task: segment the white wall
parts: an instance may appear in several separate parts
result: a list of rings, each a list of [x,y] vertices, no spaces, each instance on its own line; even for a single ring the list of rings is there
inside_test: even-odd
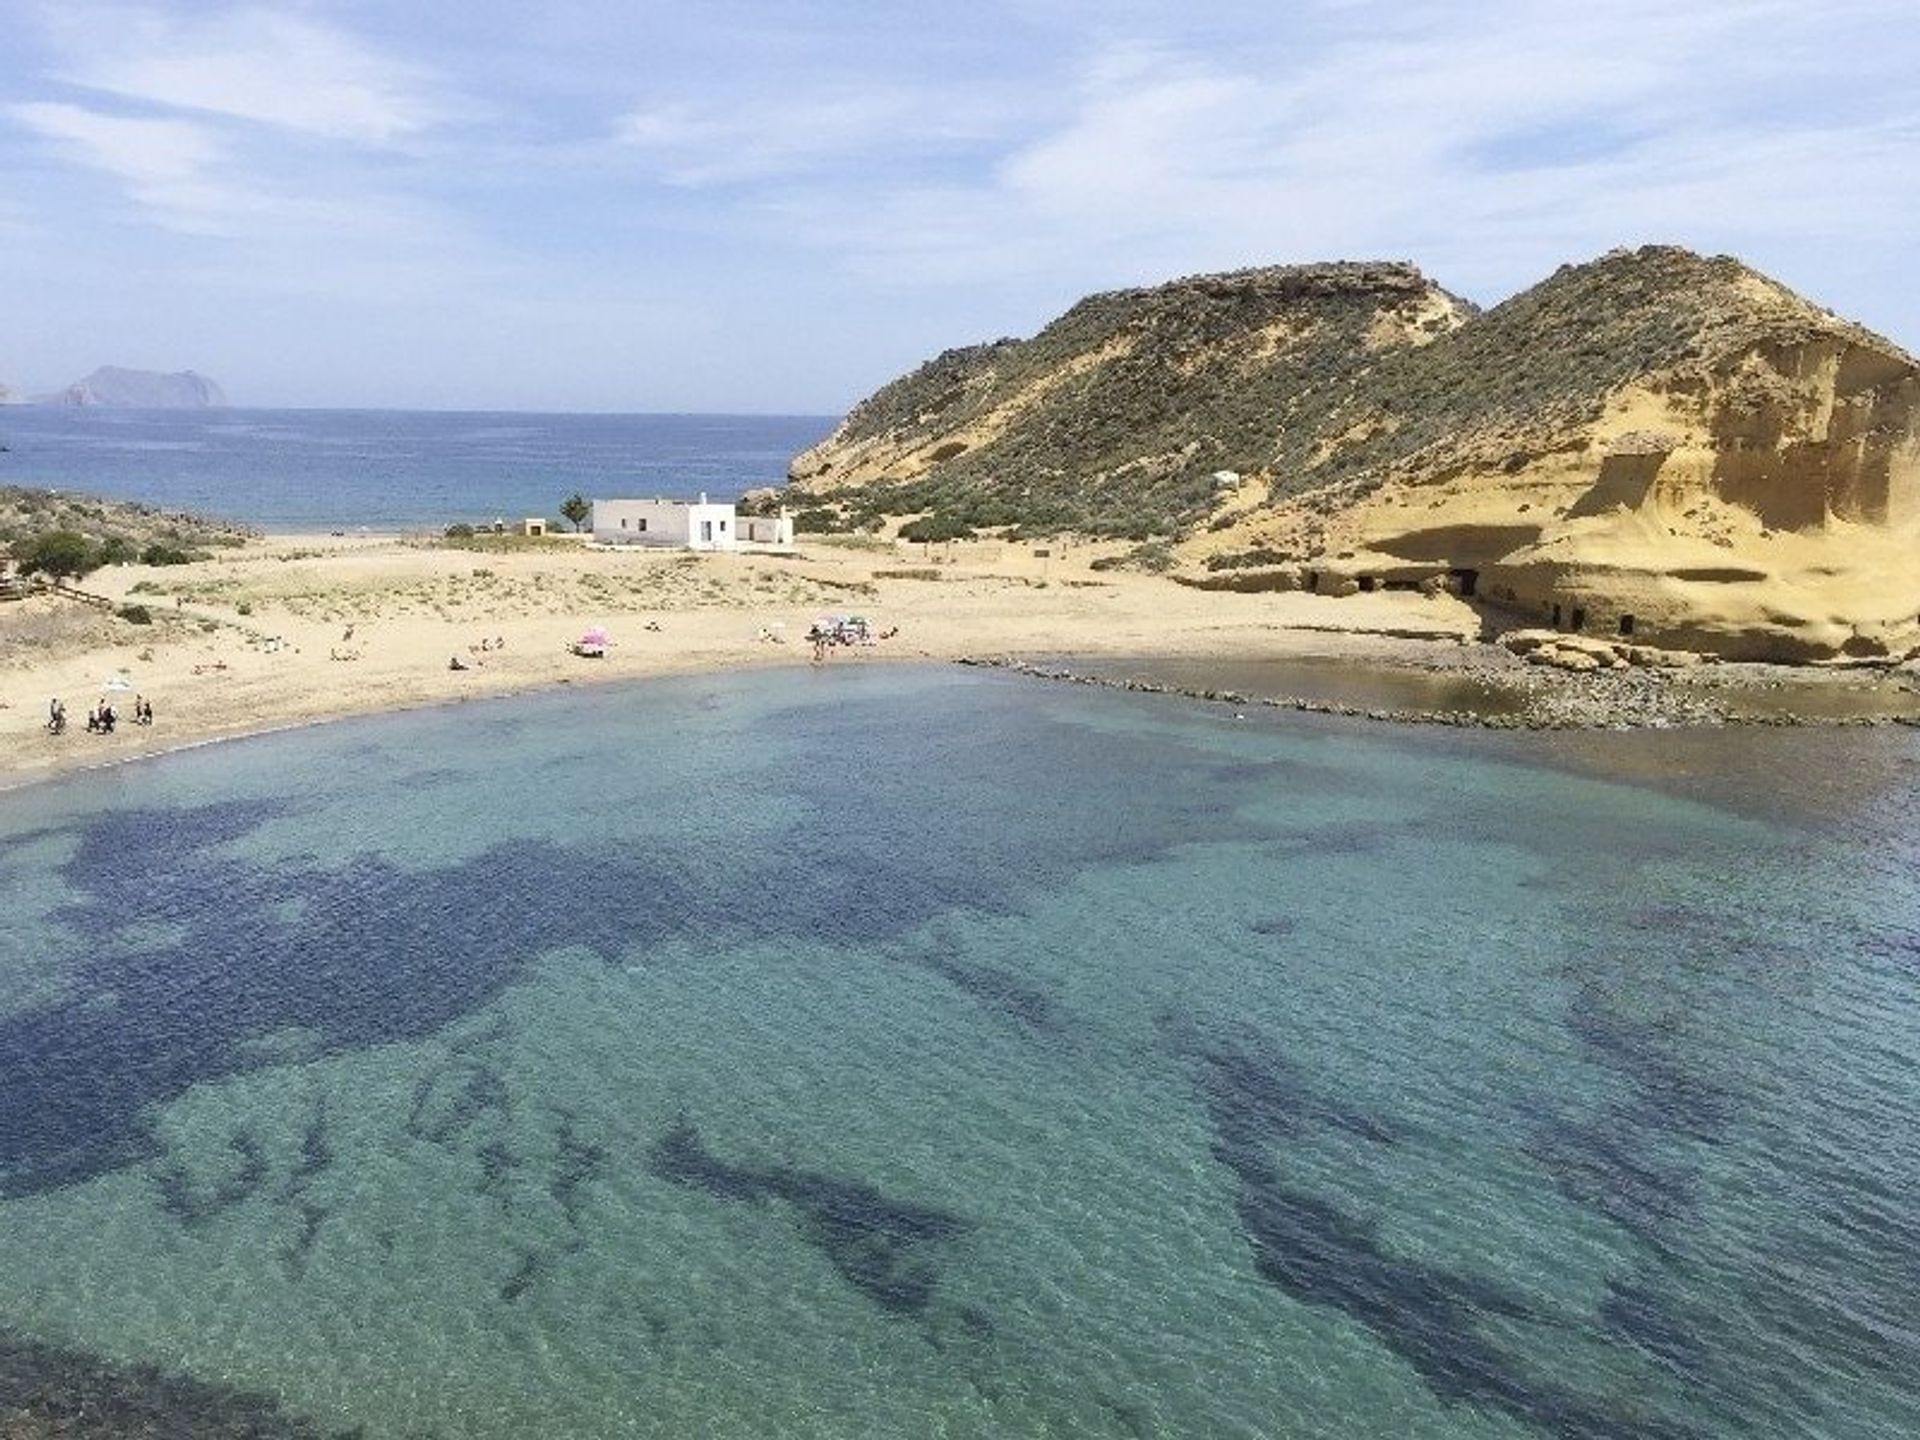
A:
[[[594,500],[591,529],[596,543],[660,546],[706,550],[734,549],[737,543],[734,511],[732,505],[664,500]]]
[[[793,544],[793,521],[784,511],[780,515],[772,517],[760,517],[740,516],[736,522],[738,541],[743,544],[789,547]]]

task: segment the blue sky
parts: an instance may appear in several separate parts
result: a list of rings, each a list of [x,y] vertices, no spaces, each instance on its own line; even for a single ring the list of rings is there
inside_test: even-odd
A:
[[[883,381],[947,346],[1034,330],[1085,292],[1215,269],[1331,258],[1409,258],[1450,288],[1487,304],[1612,246],[1659,240],[1738,255],[1821,302],[1919,350],[1920,35],[1912,0],[1265,1],[983,0],[964,6],[464,0],[464,4],[123,5],[0,0],[0,382],[52,389],[103,363],[207,372],[248,405],[840,412]]]

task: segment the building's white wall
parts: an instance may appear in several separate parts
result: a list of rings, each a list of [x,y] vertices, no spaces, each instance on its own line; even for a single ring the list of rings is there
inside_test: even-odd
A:
[[[736,518],[734,508],[731,504],[694,503],[686,506],[688,537],[686,543],[690,548],[702,550],[731,550],[737,547]]]
[[[777,516],[769,517],[739,517],[737,524],[739,541],[743,544],[789,547],[793,544],[793,521],[784,512]]]
[[[690,533],[688,519],[691,507],[681,502],[662,500],[596,500],[593,504],[591,528],[595,541],[602,544],[683,547],[688,546]]]
[[[731,504],[697,501],[615,499],[593,501],[591,528],[595,542],[610,545],[644,545],[707,550],[732,550],[743,544],[791,546],[794,537],[791,517],[739,517]]]

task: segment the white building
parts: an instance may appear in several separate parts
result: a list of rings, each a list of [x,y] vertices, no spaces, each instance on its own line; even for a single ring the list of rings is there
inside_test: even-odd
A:
[[[592,531],[595,543],[611,545],[642,545],[700,550],[732,550],[745,546],[791,546],[793,537],[792,520],[783,512],[777,517],[738,516],[732,504],[709,503],[703,492],[697,501],[659,499],[595,499],[592,506]]]

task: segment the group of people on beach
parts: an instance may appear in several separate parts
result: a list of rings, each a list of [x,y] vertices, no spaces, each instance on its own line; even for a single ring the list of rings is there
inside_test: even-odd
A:
[[[881,641],[892,639],[900,633],[897,625],[875,633],[863,617],[823,619],[809,628],[806,638],[812,647],[812,658],[815,663],[824,663],[829,657],[831,647],[838,646],[869,646]]]
[[[120,718],[110,699],[103,697],[87,714],[86,729],[89,733],[112,734]],[[50,702],[47,730],[54,735],[64,734],[67,726],[66,706],[61,698],[55,697]],[[154,719],[153,706],[141,695],[135,695],[133,702],[133,724],[151,726]]]
[[[467,649],[470,656],[474,657],[473,664],[485,664],[483,657],[506,648],[504,636],[491,639],[484,638],[476,645],[469,645]],[[451,656],[448,668],[454,671],[463,671],[473,667],[456,653]]]

